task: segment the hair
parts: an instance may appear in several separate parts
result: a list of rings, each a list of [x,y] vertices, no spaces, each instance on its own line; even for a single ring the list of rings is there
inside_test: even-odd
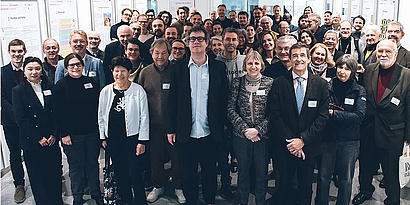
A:
[[[304,48],[306,49],[307,57],[310,58],[310,54],[309,49],[304,43],[298,42],[296,44],[292,45],[292,46],[289,51],[289,57],[291,60],[292,52],[292,51],[296,49],[300,49]]]
[[[338,36],[338,32],[334,30],[330,29],[331,30],[326,31],[324,35],[324,38],[329,34],[331,33],[336,35],[337,38]]]
[[[124,8],[121,12],[122,16],[126,10],[127,12],[127,10],[131,12],[132,15],[133,12],[134,11],[129,8]]]
[[[383,39],[385,40],[381,40],[377,45],[376,48],[377,50],[382,42],[386,42],[391,45],[392,45],[394,49],[393,49],[397,54],[398,50],[397,44],[392,41],[391,41],[387,39]]]
[[[263,47],[263,39],[265,35],[271,35],[273,39],[274,43],[274,45],[273,52],[275,53],[277,45],[277,38],[276,34],[272,31],[263,31],[260,36],[261,38],[259,40],[259,52],[260,52],[262,56],[266,56],[266,51]]]
[[[284,12],[283,17],[286,15],[289,15],[289,19],[292,20],[293,18],[291,14],[289,13],[285,13]]]
[[[248,32],[244,29],[237,29],[238,33],[238,40],[239,38],[239,34],[243,34],[245,38],[245,42],[244,45],[246,48],[249,41],[247,33]]]
[[[167,26],[165,30],[169,28],[173,28],[177,29],[176,26],[172,25],[171,26]]]
[[[328,13],[329,14],[332,16],[332,12],[328,10],[324,12],[324,14]]]
[[[320,47],[321,48],[325,49],[326,52],[325,61],[327,64],[329,68],[331,68],[335,66],[335,63],[333,59],[332,55],[327,48],[323,43],[318,43],[314,45],[310,50],[310,54],[312,55],[315,50]]]
[[[388,23],[386,27],[386,30],[389,26],[394,25],[400,26],[400,30],[403,34],[404,32],[404,27],[400,22],[396,21],[391,21],[393,22]]]
[[[346,20],[343,20],[340,22],[340,26],[344,23],[346,22],[349,23],[349,24],[352,29],[352,23],[350,21]]]
[[[273,21],[272,18],[271,18],[267,16],[262,16],[264,17],[260,17],[262,18],[258,21],[260,22],[265,19],[267,19],[271,25],[273,25]]]
[[[88,38],[86,32],[85,32],[82,30],[74,30],[70,35],[70,39],[69,37],[70,41],[71,41],[71,40],[73,36],[73,35],[77,34],[81,36],[81,37],[85,39],[86,42],[88,42]]]
[[[312,13],[308,15],[311,16],[312,16],[314,20],[320,23],[321,22],[321,18],[319,14],[315,13]]]
[[[189,26],[193,27],[193,24],[191,22],[187,22],[184,26]]]
[[[172,18],[173,18],[171,13],[168,11],[164,10],[162,11],[158,14],[157,18],[160,17],[158,18],[162,18],[163,13],[164,14],[168,14],[169,18],[169,22],[168,22],[167,26],[170,26],[172,22]]]
[[[148,9],[145,13],[146,15],[151,12],[154,13],[154,17],[155,16],[155,12],[154,9]]]
[[[281,25],[282,23],[286,23],[288,26],[289,24],[287,21],[283,20],[279,22],[279,28],[283,27]]]
[[[181,6],[183,7],[178,7],[177,11],[177,15],[179,15],[179,10],[181,10],[181,9],[185,11],[187,13],[189,13],[189,8],[185,6]]]
[[[128,58],[121,56],[116,56],[118,57],[114,57],[111,61],[110,68],[112,72],[116,66],[120,66],[125,68],[128,70],[126,71],[131,71],[133,67],[132,64],[132,63]]]
[[[159,47],[157,46],[165,45],[167,49],[168,54],[170,54],[172,49],[172,48],[169,42],[164,38],[160,38],[156,40],[151,44],[150,51],[149,49],[151,56],[153,53],[155,48]]]
[[[53,38],[47,38],[47,39],[43,41],[43,48],[44,50],[44,46],[47,41],[51,41],[51,40],[55,42],[57,45],[58,48],[59,46],[59,44],[57,40]]]
[[[255,10],[259,10],[262,11],[262,8],[258,6],[256,7],[252,10],[252,12],[253,14]]]
[[[262,73],[265,69],[265,64],[262,56],[256,51],[250,51],[246,56],[243,62],[243,70],[247,71],[246,70],[246,64],[252,57],[254,60],[258,60],[261,64],[261,68],[262,67],[260,71]]]
[[[210,19],[205,19],[203,22],[204,26],[207,21],[211,21],[212,24],[212,20]]]
[[[351,71],[351,73],[349,79],[354,78],[358,65],[356,58],[353,55],[349,54],[345,54],[338,58],[338,59],[335,64],[336,69],[341,66],[346,65],[346,67],[350,69]]]
[[[298,25],[302,19],[304,19],[308,18],[308,16],[304,14],[300,16],[298,20]]]
[[[212,28],[214,25],[219,25],[223,28],[222,24],[218,21],[214,21],[212,24]]]
[[[212,44],[214,40],[217,40],[222,42],[223,40],[222,41],[222,36],[213,36],[212,38],[211,36],[210,43]]]
[[[140,17],[146,17],[148,19],[147,15],[145,14],[141,14],[137,16],[137,21],[139,21]]]
[[[187,36],[188,38],[192,32],[200,32],[204,33],[204,37],[207,38],[204,40],[208,43],[209,43],[210,35],[203,26],[195,26],[190,30],[188,31]]]
[[[370,30],[375,31],[377,35],[380,35],[381,31],[380,32],[380,27],[376,25],[369,25],[365,27],[364,32],[365,33],[366,33]]]
[[[139,38],[133,38],[129,40],[128,41],[128,42],[125,46],[125,50],[127,50],[129,44],[138,45],[139,48],[141,49],[143,45],[143,43],[139,40],[137,39]]]
[[[192,16],[199,15],[201,18],[202,21],[202,16],[200,12],[194,12],[192,15]]]
[[[75,53],[71,53],[67,55],[64,60],[64,65],[65,69],[67,69],[69,62],[71,59],[75,58],[79,60],[82,66],[85,66],[84,62],[80,55],[79,55]]]
[[[235,10],[231,10],[227,13],[231,13],[232,12],[236,14],[236,11]]]
[[[172,46],[172,44],[176,42],[179,42],[183,44],[186,50],[187,47],[185,42],[181,39],[174,39],[171,44],[171,48]]]
[[[366,21],[364,17],[360,15],[357,16],[353,18],[353,22],[356,21],[354,20],[358,18],[361,19],[363,21],[363,25],[365,25]]]
[[[293,45],[297,43],[297,40],[295,39],[296,38],[290,35],[284,35],[277,39],[276,43],[277,45],[282,43],[286,43],[290,42]],[[277,46],[276,47],[277,49]]]
[[[236,33],[238,37],[239,33],[238,30],[236,28],[228,27],[229,28],[225,28],[222,33],[222,39],[226,38],[225,37],[225,34],[228,33]]]
[[[152,22],[156,20],[158,20],[163,21],[161,22],[165,25],[163,26],[166,27],[165,21],[161,18],[157,17],[155,18],[154,18]]]
[[[24,51],[25,49],[26,51],[26,47],[25,44],[22,40],[18,39],[14,39],[10,41],[8,47],[8,51],[10,51],[10,47],[13,46],[22,46]]]
[[[226,5],[224,4],[220,4],[220,6],[219,4],[217,8],[222,7],[224,7],[226,10]]]
[[[310,37],[312,42],[310,43],[312,44],[308,45],[311,49],[317,42],[317,41],[313,33],[308,29],[302,29],[299,33],[298,38],[300,42],[301,37],[303,33],[307,33]]]
[[[39,64],[41,68],[42,69],[43,69],[43,65],[41,60],[39,58],[31,56],[27,57],[26,57],[23,63],[23,70],[25,70],[25,68],[28,63],[35,62]]]
[[[310,9],[313,14],[313,10],[311,6],[306,6],[304,9],[303,15],[304,13],[305,15],[305,11],[307,8],[311,8]]]
[[[280,9],[280,6],[279,5],[275,5],[274,4],[273,9],[279,7]]]
[[[249,14],[245,11],[241,11],[238,13],[238,17],[240,15],[246,15],[247,20],[249,18]]]

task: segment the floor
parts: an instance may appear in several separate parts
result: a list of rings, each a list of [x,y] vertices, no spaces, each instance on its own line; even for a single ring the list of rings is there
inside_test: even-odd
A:
[[[6,205],[10,205],[15,204],[13,200],[14,187],[12,183],[12,178],[10,170],[1,179],[1,204]],[[73,200],[70,191],[70,184],[68,174],[68,164],[65,156],[63,156],[63,196],[64,204],[71,204]],[[374,205],[383,204],[383,201],[386,196],[383,189],[379,188],[378,184],[381,179],[382,175],[376,175],[373,180],[373,184],[376,188],[371,200],[366,201],[363,205]],[[236,180],[237,174],[231,173],[232,179],[232,189],[235,193],[234,198],[228,201],[217,195],[216,200],[216,204],[225,205],[238,204],[240,201],[238,192],[236,192],[237,188]],[[165,193],[155,202],[150,204],[155,205],[178,204],[171,188],[169,184],[167,185]],[[26,181],[26,201],[20,205],[30,205],[35,204],[34,199],[29,184],[28,177],[25,177]],[[410,204],[410,186],[401,189],[401,205],[406,205]],[[358,193],[359,184],[358,183],[358,164],[357,162],[355,173],[352,197]],[[332,182],[330,193],[330,204],[334,205],[336,202],[337,189]],[[269,180],[267,199],[271,197],[271,194],[275,191],[274,184],[274,180]],[[85,198],[87,205],[95,205],[95,203],[88,194],[83,197]],[[102,181],[102,168],[104,165],[104,159],[101,157],[100,160],[100,175]],[[250,204],[255,204],[251,194],[250,199]],[[316,182],[313,185],[313,190],[316,190]],[[169,168],[169,164],[165,164],[165,168]],[[100,157],[105,155],[101,154]],[[271,171],[272,167],[268,170]]]

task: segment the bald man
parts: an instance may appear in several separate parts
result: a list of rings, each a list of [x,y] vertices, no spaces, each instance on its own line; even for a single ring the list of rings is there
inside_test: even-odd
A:
[[[105,52],[98,48],[101,42],[100,34],[98,32],[94,31],[91,31],[87,33],[88,39],[88,44],[86,52],[87,54],[99,59],[103,61],[104,57]]]

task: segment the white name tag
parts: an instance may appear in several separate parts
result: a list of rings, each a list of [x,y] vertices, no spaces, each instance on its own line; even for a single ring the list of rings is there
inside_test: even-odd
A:
[[[265,95],[265,90],[257,90],[256,93],[256,95]]]
[[[317,101],[308,101],[308,107],[312,107],[313,108],[317,107]]]
[[[162,85],[162,89],[165,90],[171,89],[170,88],[170,83],[163,83]]]
[[[208,74],[207,73],[203,73],[202,75],[202,79],[208,79]]]
[[[399,105],[400,101],[400,100],[395,97],[392,97],[391,102],[392,103],[397,106]]]
[[[354,105],[354,99],[346,98],[345,97],[345,101],[344,104],[349,105]]]
[[[51,90],[44,90],[43,92],[44,96],[50,96],[52,94]]]
[[[89,77],[95,77],[96,75],[96,71],[90,71],[89,73]]]
[[[93,87],[92,83],[88,83],[84,84],[84,86],[85,89],[89,89],[93,88]]]
[[[361,97],[362,100],[365,101],[366,101],[366,98],[365,97]]]

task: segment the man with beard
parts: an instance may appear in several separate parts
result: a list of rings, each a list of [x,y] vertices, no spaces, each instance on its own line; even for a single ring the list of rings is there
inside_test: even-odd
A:
[[[63,60],[63,57],[58,54],[60,50],[59,44],[58,43],[55,39],[51,38],[44,40],[43,47],[43,53],[47,56],[44,58],[43,65],[43,74],[42,78],[46,77],[50,83],[54,84],[55,78],[55,74],[57,66],[59,60]]]
[[[241,29],[245,29],[246,27],[249,23],[249,14],[245,11],[240,11],[238,14],[238,18],[239,28]]]
[[[144,42],[144,45],[149,48],[150,48],[152,43],[156,40],[163,37],[164,36],[165,26],[165,22],[160,18],[155,18],[152,22],[152,33],[154,36]]]
[[[87,35],[88,37],[88,44],[86,52],[87,54],[99,59],[102,60],[104,59],[104,51],[100,50],[99,47],[99,46],[101,42],[100,34],[98,32],[92,31],[90,33],[89,31]]]
[[[322,43],[323,42],[323,38],[326,31],[322,28],[318,26],[320,26],[321,19],[320,17],[317,13],[313,13],[308,16],[308,25],[310,30],[311,30],[315,37],[318,43]]]
[[[324,23],[321,27],[326,30],[328,30],[332,29],[333,24],[332,19],[332,12],[328,10],[329,11],[325,11],[323,19],[324,19]]]
[[[255,7],[253,10],[253,15],[251,19],[251,25],[253,25],[255,29],[258,29],[259,25],[260,27],[260,22],[259,22],[262,17],[262,9],[259,7]]]
[[[174,40],[179,38],[177,30],[175,26],[170,26],[166,28],[165,32],[165,36],[166,40],[170,43]]]
[[[188,7],[184,6],[183,7],[179,7],[177,10],[178,21],[175,22],[170,25],[172,25],[176,27],[180,36],[183,34],[183,29],[184,25],[188,22],[187,20],[189,9]]]
[[[357,62],[361,62],[362,56],[362,52],[360,51],[363,51],[365,46],[362,42],[357,40],[355,41],[351,34],[352,34],[352,26],[350,22],[345,20],[340,23],[340,34],[339,45],[338,50],[342,51],[345,54],[351,54],[359,61]]]
[[[111,26],[110,31],[110,39],[113,40],[118,39],[117,32],[117,30],[120,26],[125,25],[129,25],[130,21],[132,17],[133,11],[131,9],[127,8],[126,8],[122,10],[121,15],[121,21],[118,23]]]

